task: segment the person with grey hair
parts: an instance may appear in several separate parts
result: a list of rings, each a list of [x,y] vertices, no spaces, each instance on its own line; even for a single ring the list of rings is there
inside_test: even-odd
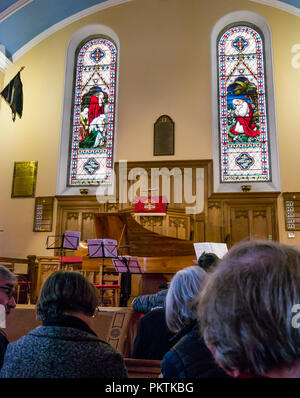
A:
[[[199,305],[199,316],[202,333],[208,347],[211,351],[219,365],[234,377],[300,378],[300,331],[296,314],[300,301],[300,250],[294,247],[268,241],[249,241],[232,247],[219,264],[217,270],[213,273],[201,294]]]
[[[227,377],[226,373],[216,364],[212,355],[206,346],[199,332],[199,328],[197,324],[196,308],[197,298],[205,283],[207,275],[205,271],[198,266],[191,266],[183,269],[176,273],[172,279],[166,298],[166,322],[169,330],[177,333],[172,340],[173,346],[164,356],[162,360],[161,375],[164,378],[192,378]]]
[[[92,321],[98,307],[98,297],[96,289],[91,283],[78,272],[68,271],[56,271],[47,278],[42,288],[37,304],[37,313],[42,322],[42,326],[39,326],[18,340],[8,345],[4,358],[3,366],[0,372],[0,378],[127,378],[128,375],[123,356],[106,342],[99,339],[92,329]]]
[[[14,296],[15,291],[14,289],[17,282],[17,278],[9,269],[2,265],[0,265],[0,304],[1,308],[0,310],[1,318],[3,317],[5,318],[0,320],[5,322],[6,318],[10,311],[16,307],[16,304]],[[9,342],[5,333],[3,329],[0,329],[0,367],[2,366],[3,362],[4,355],[7,348]]]

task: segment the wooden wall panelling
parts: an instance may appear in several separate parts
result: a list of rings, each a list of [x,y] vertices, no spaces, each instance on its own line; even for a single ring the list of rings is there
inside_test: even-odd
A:
[[[249,239],[261,239],[278,240],[277,198],[280,192],[243,192],[239,193],[231,193],[213,194],[208,200],[208,217],[209,221],[207,225],[207,238],[211,238],[220,239],[213,241],[220,242],[226,242],[229,247],[242,240]]]
[[[255,240],[256,236],[258,239],[261,237],[272,240],[273,239],[272,218],[272,209],[269,205],[264,208],[256,208],[252,210],[252,216],[253,228],[252,235]]]
[[[222,212],[223,206],[221,200],[216,200],[208,199],[208,206],[207,217],[205,225],[205,231],[206,241],[211,242],[223,242],[224,237],[223,230]]]
[[[229,204],[229,220],[227,232],[231,238],[230,239],[231,244],[239,241],[244,240],[251,236],[250,225],[250,217],[247,205],[245,209],[238,207],[231,207]]]
[[[198,214],[190,216],[190,240],[191,240],[195,242],[202,242],[206,241],[205,228],[205,214],[201,213],[203,214]]]
[[[57,210],[56,235],[62,235],[66,230],[79,231],[81,232],[81,240],[87,240],[85,239],[95,238],[94,214],[104,211],[104,204],[99,204],[95,196],[57,196]],[[60,255],[57,251],[54,255]],[[66,254],[72,255],[72,252]]]

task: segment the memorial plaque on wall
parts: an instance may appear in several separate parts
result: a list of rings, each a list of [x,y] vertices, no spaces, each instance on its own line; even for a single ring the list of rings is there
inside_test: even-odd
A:
[[[154,125],[154,156],[163,155],[174,155],[174,123],[170,117],[166,115],[161,115],[157,120]]]
[[[285,216],[285,222],[286,230],[289,231],[299,231],[300,229],[300,192],[296,192],[290,193],[283,193],[284,204]]]
[[[38,161],[30,161],[28,162],[15,162],[14,165],[13,180],[11,197],[13,198],[35,197],[36,180],[37,174],[37,169]]]
[[[52,197],[38,197],[35,199],[34,222],[34,229],[33,227],[34,232],[48,232],[52,231],[53,214],[53,210],[54,198]]]

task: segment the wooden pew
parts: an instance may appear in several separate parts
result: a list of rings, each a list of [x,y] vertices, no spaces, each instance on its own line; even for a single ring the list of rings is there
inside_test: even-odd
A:
[[[129,378],[158,378],[160,373],[161,373],[161,360],[150,360],[142,359],[124,358],[128,373]]]

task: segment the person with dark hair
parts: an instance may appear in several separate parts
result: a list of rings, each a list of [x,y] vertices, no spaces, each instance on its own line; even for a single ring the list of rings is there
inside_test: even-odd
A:
[[[146,314],[139,319],[136,337],[134,343],[132,354],[132,358],[161,360],[165,353],[171,348],[172,344],[170,340],[175,334],[169,330],[166,323],[165,314],[165,300],[166,298],[168,285],[167,284],[163,286],[163,290],[158,291],[157,293],[138,296],[133,300],[131,304],[134,310],[139,313]]]
[[[207,272],[209,272],[213,271],[218,264],[220,260],[218,256],[217,256],[213,253],[209,253],[203,252],[199,258],[198,259],[198,265],[202,268]]]
[[[17,280],[16,276],[12,273],[9,269],[2,265],[0,265],[0,306],[2,306],[1,311],[1,323],[6,321],[6,317],[10,312],[10,311],[16,307],[16,304],[14,296],[15,290],[14,290]],[[2,365],[4,356],[7,346],[9,342],[3,330],[4,329],[0,329],[0,368]]]
[[[15,342],[8,345],[0,375],[1,378],[122,378],[128,377],[124,360],[121,354],[104,341],[100,340],[91,328],[93,318],[96,313],[98,305],[98,298],[96,288],[78,272],[58,271],[50,275],[43,285],[37,304],[37,314],[43,323]]]
[[[228,377],[224,371],[217,365],[212,355],[206,346],[204,341],[199,332],[199,328],[197,322],[197,315],[196,308],[197,298],[206,281],[207,273],[198,266],[189,266],[177,272],[172,279],[166,298],[166,320],[169,330],[176,334],[171,342],[174,346],[163,356],[161,369],[163,378],[224,378]]]
[[[233,246],[223,258],[215,272],[210,277],[200,296],[198,315],[202,332],[207,345],[218,363],[229,374],[235,377],[300,378],[300,326],[297,321],[300,301],[300,250],[294,247],[268,241],[250,241]]]
[[[132,358],[161,360],[166,353],[172,346],[171,338],[175,335],[169,330],[166,324],[165,313],[165,307],[155,307],[139,319],[137,333],[134,343],[132,355]]]

